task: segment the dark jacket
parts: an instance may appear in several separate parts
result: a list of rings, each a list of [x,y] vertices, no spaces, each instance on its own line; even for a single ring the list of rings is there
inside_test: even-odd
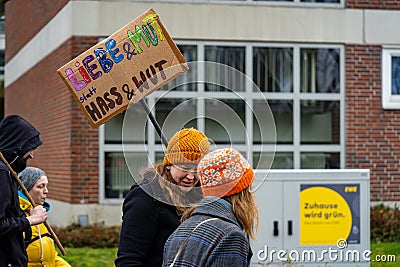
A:
[[[9,262],[13,266],[27,266],[27,256],[24,244],[23,235],[23,231],[30,231],[30,226],[29,222],[24,216],[19,207],[18,192],[18,183],[11,177],[10,172],[5,163],[0,160],[0,267],[8,266]],[[13,114],[3,119],[0,124],[0,150],[8,162],[12,162],[17,157],[22,160],[23,153],[25,153],[41,144],[40,138],[38,142],[39,133],[34,127],[22,118]],[[14,167],[16,167],[15,171],[21,171],[21,168],[24,168],[24,162],[22,161]]]
[[[146,266],[144,267],[160,267],[162,263],[162,258],[164,243],[172,232],[177,228],[180,223],[180,218],[177,213],[175,206],[170,205],[165,203],[165,201],[160,201],[157,195],[161,192],[159,183],[155,182],[149,187],[145,185],[137,186],[133,186],[123,202],[123,219],[117,255],[115,262],[116,267]]]
[[[231,204],[222,199],[214,197],[205,197],[199,204],[190,217],[181,224],[168,239],[165,245],[163,266],[169,266],[173,261],[182,242],[189,236],[187,243],[183,246],[181,251],[174,266],[199,267],[223,267],[221,266],[233,267],[250,266],[250,262],[252,254],[248,238],[242,229],[240,224],[234,215],[232,209]],[[198,224],[210,218],[219,218],[216,220],[208,221],[201,225],[196,230],[192,231]]]

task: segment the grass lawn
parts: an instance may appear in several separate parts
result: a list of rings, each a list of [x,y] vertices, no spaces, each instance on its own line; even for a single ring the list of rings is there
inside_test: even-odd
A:
[[[370,258],[371,258],[371,267],[400,267],[400,243],[398,242],[396,243],[371,243],[371,248],[372,254]],[[382,259],[391,257],[391,262],[380,262],[374,261],[376,255],[378,255]],[[393,262],[394,258],[394,254],[396,257],[395,262]]]
[[[85,247],[86,248],[71,248],[67,247],[65,250],[67,255],[62,257],[67,260],[72,267],[110,267],[115,266],[114,263],[115,257],[116,259],[117,248],[98,248],[94,249]]]
[[[76,267],[113,267],[116,256],[117,248],[103,249],[81,248],[65,248],[67,254],[64,258],[69,262],[71,266]],[[370,257],[371,259],[371,267],[400,267],[400,242],[398,243],[371,243],[371,249],[372,253]],[[396,262],[378,262],[374,260],[377,255],[383,259],[384,257],[389,258],[389,255],[396,255]]]

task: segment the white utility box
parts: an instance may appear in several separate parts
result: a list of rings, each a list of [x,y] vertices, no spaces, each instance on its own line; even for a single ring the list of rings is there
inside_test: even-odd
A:
[[[260,222],[257,241],[252,241],[252,266],[303,266],[307,267],[316,266],[332,267],[351,266],[370,266],[370,203],[369,170],[363,169],[342,169],[332,170],[320,169],[318,170],[276,170],[264,171],[260,170],[255,172],[256,177],[253,186],[260,215]]]

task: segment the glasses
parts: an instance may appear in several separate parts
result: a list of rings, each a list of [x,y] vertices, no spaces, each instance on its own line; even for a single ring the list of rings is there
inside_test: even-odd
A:
[[[179,169],[185,172],[196,173],[197,173],[197,165],[187,164],[175,164],[174,166]]]

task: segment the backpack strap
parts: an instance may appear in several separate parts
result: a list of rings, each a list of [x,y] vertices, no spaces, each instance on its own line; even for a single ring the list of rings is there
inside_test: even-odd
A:
[[[172,263],[168,266],[171,267],[173,267],[177,259],[183,248],[187,243],[190,236],[198,227],[207,222],[215,220],[219,220],[219,218],[210,218],[203,221],[196,225],[196,226],[189,234],[182,243],[177,252]]]
[[[37,237],[27,240],[25,240],[25,247],[27,248],[29,245],[37,240],[39,240],[40,237],[39,236],[35,236]],[[46,234],[41,235],[42,238],[46,236],[52,238],[52,237],[50,233],[44,233]]]

